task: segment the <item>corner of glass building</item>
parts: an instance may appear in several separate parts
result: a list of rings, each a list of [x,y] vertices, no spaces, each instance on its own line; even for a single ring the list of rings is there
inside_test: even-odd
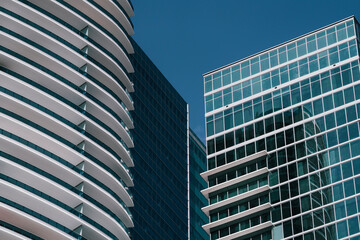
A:
[[[360,142],[359,134],[360,102],[359,39],[359,25],[355,17],[350,17],[213,71],[204,74],[204,89],[207,153],[207,170],[201,174],[209,186],[201,192],[208,200],[208,205],[202,209],[209,218],[209,223],[202,226],[214,239],[351,239],[360,236],[359,227],[360,171],[359,152]]]

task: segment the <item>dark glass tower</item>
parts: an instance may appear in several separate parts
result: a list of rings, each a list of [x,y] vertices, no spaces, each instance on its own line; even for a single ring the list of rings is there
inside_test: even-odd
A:
[[[202,229],[202,225],[208,223],[208,219],[206,215],[200,210],[207,205],[207,199],[199,192],[207,187],[205,180],[198,174],[206,170],[206,153],[204,144],[203,144],[190,128],[189,135],[189,168],[190,190],[190,240],[209,240],[209,235]]]
[[[187,218],[188,214],[187,191],[187,104],[136,43],[132,41],[135,53],[131,58],[135,71],[131,78],[136,88],[133,96],[135,109],[133,116],[135,129],[132,131],[136,147],[132,152],[135,166],[134,171],[134,186],[133,191],[134,207],[132,211],[135,226],[132,230],[132,240],[168,240],[187,239]]]
[[[203,209],[210,218],[210,223],[203,226],[211,235],[211,239],[284,239],[288,240],[337,239],[359,239],[360,193],[360,146],[359,129],[360,107],[359,34],[359,24],[353,16],[211,72],[204,75],[206,111],[208,168],[201,176],[209,182],[209,187],[201,192],[209,198],[209,205]]]

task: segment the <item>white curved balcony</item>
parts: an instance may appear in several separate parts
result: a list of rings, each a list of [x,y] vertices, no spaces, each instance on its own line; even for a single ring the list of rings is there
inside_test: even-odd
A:
[[[0,237],[1,235],[4,239],[11,240],[29,240],[31,239],[23,236],[25,235],[23,235],[11,230],[4,227],[0,227]]]
[[[0,80],[4,87],[37,103],[38,103],[68,120],[74,124],[77,125],[86,120],[87,124],[87,132],[102,139],[105,144],[114,148],[120,148],[124,146],[119,142],[118,138],[121,138],[125,142],[127,146],[132,147],[133,143],[132,139],[129,134],[129,131],[123,126],[116,128],[117,132],[113,131],[111,134],[108,129],[110,124],[111,127],[111,122],[98,122],[101,120],[96,120],[91,118],[87,115],[82,114],[79,110],[69,106],[65,103],[49,94],[45,92],[39,90],[33,86],[2,71],[0,71],[0,76],[2,76],[4,80]],[[93,112],[98,109],[90,104],[89,103],[90,108],[94,108]],[[46,100],[46,102],[42,101]]]
[[[111,14],[112,14],[112,16],[116,18],[126,30],[129,35],[135,34],[131,23],[126,15],[128,13],[122,11],[115,2],[115,1],[110,0],[106,1],[100,0],[94,0],[95,2],[101,6]]]
[[[89,118],[55,98],[35,88],[30,85],[23,82],[13,77],[5,75],[0,70],[0,76],[2,76],[0,81],[1,85],[10,90],[31,100],[41,103],[45,107],[62,116],[76,125],[79,124],[85,120],[87,122],[87,126],[86,130],[99,139],[104,139],[105,143],[111,140],[111,144],[114,148],[118,147],[119,148],[123,146],[116,139],[102,127]],[[127,170],[123,165],[119,163],[119,160],[107,155],[105,156],[101,156],[102,161],[107,165],[112,168],[125,182],[129,186],[133,186],[132,180]],[[84,140],[83,136],[78,132],[74,131],[74,128],[73,130],[77,140],[78,141],[73,144],[77,144]],[[22,108],[19,106],[14,109],[18,108],[17,111]],[[47,117],[43,116],[44,121],[46,121]],[[50,127],[50,129],[57,128],[57,127]],[[66,138],[69,137],[65,135]]]
[[[77,91],[60,81],[48,74],[21,61],[20,59],[14,58],[10,60],[11,56],[7,54],[0,51],[0,65],[2,62],[2,57],[6,58],[8,59],[5,66],[15,71],[15,70],[20,74],[25,74],[25,77],[29,76],[33,79],[38,83],[46,87],[55,92],[59,95],[63,96],[65,95],[76,105],[79,105],[85,101],[87,103],[87,107],[86,111],[98,118],[100,121],[114,130],[117,127],[121,127],[125,132],[125,129],[116,118],[95,102],[88,98],[83,94]],[[119,149],[120,153],[120,156],[129,167],[133,166],[133,162],[125,145],[122,143]],[[66,95],[66,92],[71,92],[71,95]],[[41,77],[35,78],[34,74]],[[118,128],[117,134],[121,135]],[[24,66],[28,66],[25,71]],[[49,81],[50,78],[53,81]]]
[[[58,164],[51,164],[54,162],[47,163],[43,157],[38,160],[48,165],[54,166],[61,173],[54,173],[55,169],[47,173],[57,178],[59,180],[50,179],[38,173],[8,159],[6,157],[0,157],[0,163],[3,169],[0,170],[0,173],[10,177],[40,191],[73,208],[84,203],[82,212],[91,219],[97,219],[97,222],[104,226],[107,226],[114,231],[118,231],[118,228],[123,228],[116,218],[109,214],[109,212],[104,210],[105,205],[100,205],[100,201],[94,202],[95,198],[89,194],[89,189],[92,187],[90,182],[72,171]],[[131,218],[127,211],[122,207],[111,212],[123,223],[128,227],[132,227],[133,223]],[[26,156],[23,156],[25,152],[24,150],[22,154],[11,154],[15,150],[10,149],[7,154],[16,157],[22,157],[22,159],[17,158],[37,168],[36,159],[30,159]],[[80,192],[87,194],[87,198],[84,198],[80,195],[62,183],[57,182],[59,181],[66,182],[66,184],[72,186],[73,189],[81,183],[86,184]],[[33,151],[26,151],[36,157],[36,153]],[[15,146],[15,144],[10,143],[11,147]],[[93,200],[89,199],[90,196]]]
[[[90,163],[95,164],[84,156],[66,145],[46,135],[40,131],[34,129],[8,116],[1,113],[0,118],[3,124],[5,130],[13,134],[33,143],[38,146],[44,146],[44,149],[64,159],[69,162],[75,166],[84,161]],[[121,207],[121,203],[116,200],[113,196],[102,188],[99,187],[93,183],[91,183],[98,192],[91,191],[105,206],[109,205],[108,208]],[[114,178],[109,172],[102,168],[98,167],[97,172],[91,173],[86,169],[87,173],[98,178],[101,176],[101,178],[106,176]],[[132,200],[128,193],[126,193],[123,199],[125,205],[130,207],[133,206]]]
[[[106,80],[114,77],[109,75],[108,71],[115,75],[119,80],[128,77],[124,71],[120,68],[104,70],[102,67],[98,66],[100,62],[99,61],[95,62],[86,57],[84,52],[80,52],[79,48],[76,52],[73,48],[35,28],[26,23],[19,20],[14,17],[0,11],[0,20],[6,28],[34,42],[51,51],[67,61],[68,61],[80,68],[86,64],[88,74],[106,84]],[[111,97],[108,97],[101,100],[112,109],[119,113],[120,116],[129,127],[132,126],[128,123],[132,121],[131,120],[125,108],[120,105],[118,101]],[[126,93],[120,92],[119,96],[123,99],[127,98]],[[87,55],[90,55],[89,51],[94,52],[93,48],[88,49]],[[106,61],[106,58],[102,58],[101,61]],[[107,66],[110,64],[103,64],[103,66]],[[92,85],[90,80],[90,85]]]
[[[53,176],[74,187],[81,183],[85,184],[83,191],[95,200],[96,199],[91,196],[98,195],[105,199],[108,195],[91,181],[82,175],[59,162],[45,155],[10,138],[0,135],[1,151],[11,155]],[[106,226],[112,226],[112,228],[116,228],[121,227],[114,217],[98,205],[88,200],[83,198],[74,192],[62,185],[50,179],[39,185],[34,185],[37,181],[34,182],[30,180],[32,176],[25,177],[28,175],[25,170],[21,171],[16,168],[13,168],[13,178],[27,183],[62,202],[72,206],[76,206],[82,203],[89,213],[89,217],[93,216]],[[112,207],[113,213],[128,227],[134,226],[131,217],[124,208],[113,204]],[[3,173],[10,176],[10,170]],[[34,173],[32,175],[40,176],[38,173]],[[84,171],[88,170],[86,166],[84,166]],[[12,163],[16,166],[19,164]],[[38,178],[43,180],[43,177]],[[96,202],[101,203],[101,200]]]
[[[111,239],[110,237],[101,231],[82,219],[51,202],[41,198],[34,194],[6,181],[0,179],[0,187],[3,197],[18,204],[46,217],[54,221],[71,230],[76,229],[79,225],[86,226],[88,230],[87,233],[83,233],[83,237],[93,237],[96,239]],[[121,237],[125,237],[128,235],[124,232]]]
[[[88,54],[98,61],[102,63],[114,73],[120,75],[124,85],[126,82],[129,86],[129,91],[133,91],[133,87],[130,83],[130,80],[124,71],[133,72],[133,68],[129,58],[124,52],[120,53],[115,49],[106,49],[110,43],[105,40],[99,41],[102,43],[106,43],[104,47],[100,45],[96,46],[90,41],[79,34],[80,30],[86,26],[85,23],[72,26],[65,26],[45,14],[34,9],[18,1],[6,1],[0,2],[0,6],[7,8],[10,11],[27,19],[57,36],[59,36],[66,41],[81,50],[84,46],[89,46],[89,50]],[[112,53],[125,68],[123,70],[120,65],[109,56],[108,53]],[[51,4],[53,1],[42,1],[43,4]],[[97,46],[100,46],[108,52],[105,52]],[[64,8],[59,8],[58,11],[64,11]],[[71,17],[70,13],[67,17]]]
[[[131,4],[129,0],[113,0],[119,2],[125,10],[129,16],[134,16],[133,6],[132,8]]]
[[[45,113],[36,108],[18,100],[8,95],[1,92],[0,94],[0,98],[4,105],[4,108],[26,119],[28,119],[32,122],[48,130],[71,143],[75,146],[84,141],[86,141],[86,151],[97,159],[101,159],[101,162],[110,168],[118,171],[115,172],[122,172],[128,174],[127,170],[124,167],[115,156],[103,147],[90,138],[52,116]]]
[[[95,78],[91,76],[91,72],[88,71],[88,77],[73,68],[62,61],[36,48],[32,45],[21,40],[7,33],[0,31],[0,40],[5,43],[2,46],[42,66],[46,66],[46,68],[61,77],[67,79],[76,86],[80,86],[85,83],[87,84],[87,92],[96,97],[102,97],[103,103],[105,104],[109,102],[113,105],[116,104],[118,108],[122,108],[121,104],[116,99],[113,95],[114,93],[119,98],[125,98],[127,102],[131,100],[125,91],[118,83],[115,79],[108,75],[96,76],[101,77],[102,81],[99,81],[103,86],[95,82]],[[88,68],[88,70],[95,71],[95,68]],[[113,93],[108,92],[110,89]]]
[[[75,240],[75,238],[63,232],[49,224],[46,223],[28,214],[21,211],[4,203],[0,202],[0,220],[7,222],[35,235],[44,239],[48,238],[55,240]]]
[[[64,3],[60,3],[60,1],[42,1],[30,0],[32,3],[50,13],[80,31],[86,27],[88,27],[88,36],[110,52],[117,53],[114,55],[122,55],[123,58],[128,58],[127,53],[133,53],[133,49],[129,40],[123,32],[122,37],[119,32],[119,28],[110,28],[107,26],[103,26],[103,21],[101,24],[102,29],[90,22],[85,18],[77,13],[78,9],[74,10],[64,5],[69,4],[75,2],[73,1]],[[111,36],[107,35],[104,29],[109,32],[112,30],[116,30],[114,37],[120,42],[120,46]],[[80,1],[81,5],[77,6],[84,7],[89,4],[84,1]],[[115,25],[111,24],[113,27]]]
[[[110,17],[104,12],[99,9],[88,1],[79,1],[65,0],[67,3],[74,7],[79,11],[86,15],[91,16],[91,19],[95,21],[112,34],[120,41],[127,51],[129,53],[134,53],[134,50],[127,36],[126,32],[123,31],[114,20]],[[100,33],[101,29],[97,29]],[[94,25],[93,26],[94,28],[98,28]],[[104,1],[102,2],[106,2],[108,1]]]

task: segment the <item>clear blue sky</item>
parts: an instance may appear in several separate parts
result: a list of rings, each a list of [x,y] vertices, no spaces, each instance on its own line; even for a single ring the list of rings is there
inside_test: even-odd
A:
[[[203,81],[202,74],[276,45],[347,17],[354,14],[360,21],[360,0],[132,0],[136,16],[132,18],[135,28],[135,39],[152,60],[183,97],[190,107],[190,126],[201,139],[205,140],[203,89]]]

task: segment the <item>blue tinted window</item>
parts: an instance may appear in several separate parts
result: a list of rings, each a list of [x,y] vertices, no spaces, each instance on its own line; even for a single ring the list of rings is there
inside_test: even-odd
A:
[[[342,142],[348,141],[348,137],[347,126],[345,126],[343,127],[338,129],[339,144],[340,143],[344,143]]]
[[[334,146],[338,144],[337,134],[336,130],[334,130],[332,131],[327,133],[328,147],[330,147]]]
[[[338,162],[340,162],[339,154],[338,149],[339,148],[333,148],[335,149],[331,149],[329,152],[329,154],[330,164],[334,164]]]
[[[333,102],[332,95],[329,95],[323,98],[324,104],[324,110],[327,111],[333,109],[334,105],[333,107]]]
[[[343,179],[349,178],[349,177],[353,176],[351,162],[346,162],[348,163],[343,163],[342,166]]]
[[[347,108],[346,109],[347,117],[347,121],[350,122],[356,119],[357,118],[356,115],[356,111],[355,106],[351,106]]]
[[[335,107],[338,107],[344,104],[343,93],[341,90],[340,92],[338,92],[334,93],[334,99]]]
[[[345,103],[348,103],[354,101],[354,92],[352,86],[351,88],[345,89],[344,92],[345,99]]]
[[[322,92],[325,93],[331,90],[331,85],[330,78],[328,77],[326,78],[324,78],[321,80]]]
[[[334,183],[341,180],[341,173],[340,166],[336,166],[332,168],[331,167],[331,171],[332,183]]]
[[[349,234],[351,235],[359,232],[359,226],[358,217],[355,217],[348,219],[349,230]],[[351,240],[359,240],[360,238],[358,237],[354,238],[351,238]]]
[[[343,161],[350,158],[351,156],[350,151],[349,144],[345,144],[345,145],[340,146],[340,151],[341,161]]]
[[[321,94],[321,88],[320,81],[315,81],[317,82],[313,82],[311,85],[312,95],[312,97],[315,97]]]
[[[338,220],[346,217],[345,205],[344,202],[340,202],[340,203],[335,204],[335,210],[336,216],[336,220]]]
[[[348,231],[346,221],[342,221],[342,222],[337,223],[338,235],[338,239],[348,236]]]
[[[339,59],[338,52],[333,52],[335,53],[331,53],[329,56],[330,60],[330,63],[331,65],[335,64],[339,62]],[[335,48],[337,48],[336,46]]]
[[[216,89],[221,87],[221,78],[220,77],[213,80],[213,89]]]
[[[323,108],[322,99],[317,99],[319,100],[315,100],[313,103],[314,113],[315,115],[319,114],[323,112]]]
[[[344,198],[344,195],[342,183],[340,183],[338,184],[333,186],[334,201],[340,200],[340,199]]]
[[[349,180],[345,182],[344,181],[345,197],[347,197],[351,196],[355,194],[354,183],[353,179],[351,179]]]
[[[232,82],[236,82],[236,81],[240,80],[240,70],[236,70],[238,71],[233,71],[232,74]]]
[[[350,143],[351,147],[351,149],[352,157],[356,157],[356,156],[360,155],[360,140],[356,140],[356,141]]]
[[[356,201],[355,198],[352,198],[346,201],[346,210],[347,216],[350,216],[357,213]]]
[[[355,123],[348,125],[349,133],[350,140],[351,139],[353,139],[359,136],[358,124],[356,123]]]

